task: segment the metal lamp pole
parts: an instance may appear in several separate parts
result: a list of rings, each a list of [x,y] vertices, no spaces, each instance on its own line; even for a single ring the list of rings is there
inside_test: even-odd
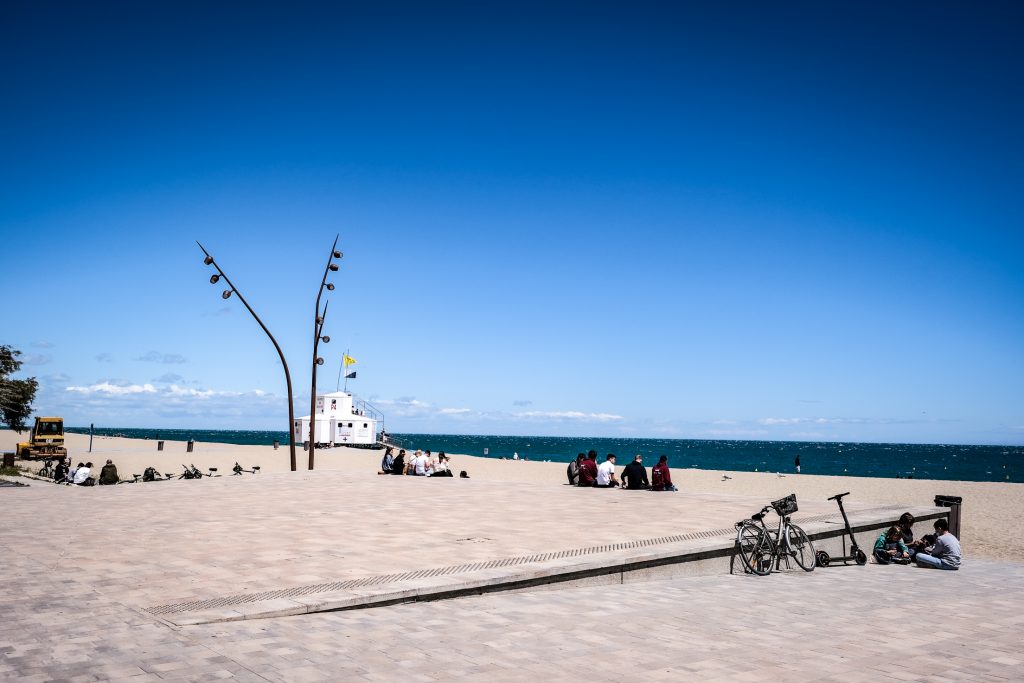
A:
[[[198,245],[205,255],[204,264],[214,266],[218,273],[210,277],[210,284],[216,284],[222,277],[229,286],[222,294],[222,299],[228,299],[234,293],[257,322],[270,339],[278,353],[285,373],[288,396],[289,426],[288,427],[291,471],[296,471],[297,467],[295,447],[295,440],[293,436],[294,414],[292,385],[288,366],[280,347],[271,333],[213,258],[197,240]]]
[[[329,292],[335,289],[334,283],[327,283],[326,279],[329,272],[337,272],[339,268],[338,264],[333,263],[333,259],[342,259],[343,253],[335,249],[340,235],[336,235],[317,296],[315,306],[314,329],[311,380],[311,399],[308,467],[309,471],[314,469],[314,456],[316,444],[316,437],[315,426],[317,367],[324,364],[324,359],[317,355],[319,342],[329,343],[330,337],[322,335],[327,309],[328,302],[325,302],[322,312],[319,305],[325,287]]]

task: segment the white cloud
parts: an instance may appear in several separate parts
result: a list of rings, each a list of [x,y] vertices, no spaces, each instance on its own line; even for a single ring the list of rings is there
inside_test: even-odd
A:
[[[526,412],[513,413],[512,416],[517,418],[528,419],[567,420],[574,421],[586,421],[607,422],[621,420],[623,416],[607,413],[586,413],[578,411],[524,411]]]
[[[133,359],[134,360],[144,362],[153,362],[167,364],[182,364],[188,362],[182,354],[162,353],[152,350],[144,354]]]
[[[113,396],[143,394],[154,394],[158,392],[153,385],[147,383],[142,385],[135,384],[125,385],[116,385],[109,382],[102,382],[88,386],[72,386],[66,387],[65,391],[86,395],[108,395]]]
[[[463,415],[475,412],[471,409],[467,408],[443,408],[438,411],[439,414],[444,415]]]
[[[19,358],[25,365],[44,365],[48,363],[52,360],[51,356],[44,354],[25,354]]]

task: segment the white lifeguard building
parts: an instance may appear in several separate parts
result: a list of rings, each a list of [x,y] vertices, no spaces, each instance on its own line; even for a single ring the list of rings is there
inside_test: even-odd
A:
[[[378,435],[383,427],[383,414],[365,400],[354,400],[353,394],[346,391],[340,391],[318,395],[316,400],[315,443],[316,447],[352,446],[366,448],[384,447],[378,442]],[[292,437],[296,443],[304,443],[309,440],[310,416],[304,416],[294,420]]]

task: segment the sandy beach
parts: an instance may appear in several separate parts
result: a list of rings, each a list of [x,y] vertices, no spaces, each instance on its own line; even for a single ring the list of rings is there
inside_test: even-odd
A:
[[[850,477],[679,469],[673,471],[673,480],[680,489],[699,493],[727,493],[769,500],[796,492],[798,499],[822,501],[835,493],[850,491],[849,501],[883,504],[931,505],[936,494],[963,496],[962,531],[964,554],[993,559],[1019,560],[1010,522],[1024,516],[1024,484]],[[248,469],[257,464],[263,473],[289,471],[289,448],[196,442],[193,453],[187,453],[185,442],[167,441],[163,452],[158,452],[156,441],[113,437],[93,437],[93,452],[88,453],[89,435],[67,434],[67,444],[73,461],[93,461],[96,472],[109,457],[117,466],[122,479],[141,473],[147,466],[155,466],[160,472],[180,474],[183,464],[194,464],[204,471],[215,466],[219,473],[230,475],[235,461]],[[457,472],[464,470],[474,479],[527,483],[552,487],[552,495],[557,495],[565,480],[566,463],[504,460],[453,454],[451,467]],[[361,471],[373,477],[383,452],[341,447],[315,451],[315,469]],[[13,451],[19,435],[4,429],[0,433],[0,450]],[[308,454],[300,450],[296,453],[299,470],[307,470]],[[612,495],[643,495],[647,493],[612,492]],[[21,465],[38,467],[39,463],[19,461]],[[931,531],[923,528],[918,533]]]

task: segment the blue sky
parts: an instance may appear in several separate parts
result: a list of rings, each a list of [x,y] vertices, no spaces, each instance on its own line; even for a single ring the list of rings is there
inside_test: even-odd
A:
[[[711,3],[6,3],[0,28],[3,154],[0,160],[1,287],[8,304],[0,340],[25,351],[25,372],[41,379],[38,412],[61,414],[73,425],[278,429],[287,427],[284,376],[273,348],[236,300],[222,301],[194,240],[202,240],[279,339],[293,372],[299,415],[308,412],[313,300],[334,234],[345,253],[324,331],[332,337],[318,386],[333,388],[345,348],[359,361],[354,390],[383,409],[391,432],[411,432],[997,443],[1024,444],[1024,192],[1024,94],[1024,9],[1015,4]]]

